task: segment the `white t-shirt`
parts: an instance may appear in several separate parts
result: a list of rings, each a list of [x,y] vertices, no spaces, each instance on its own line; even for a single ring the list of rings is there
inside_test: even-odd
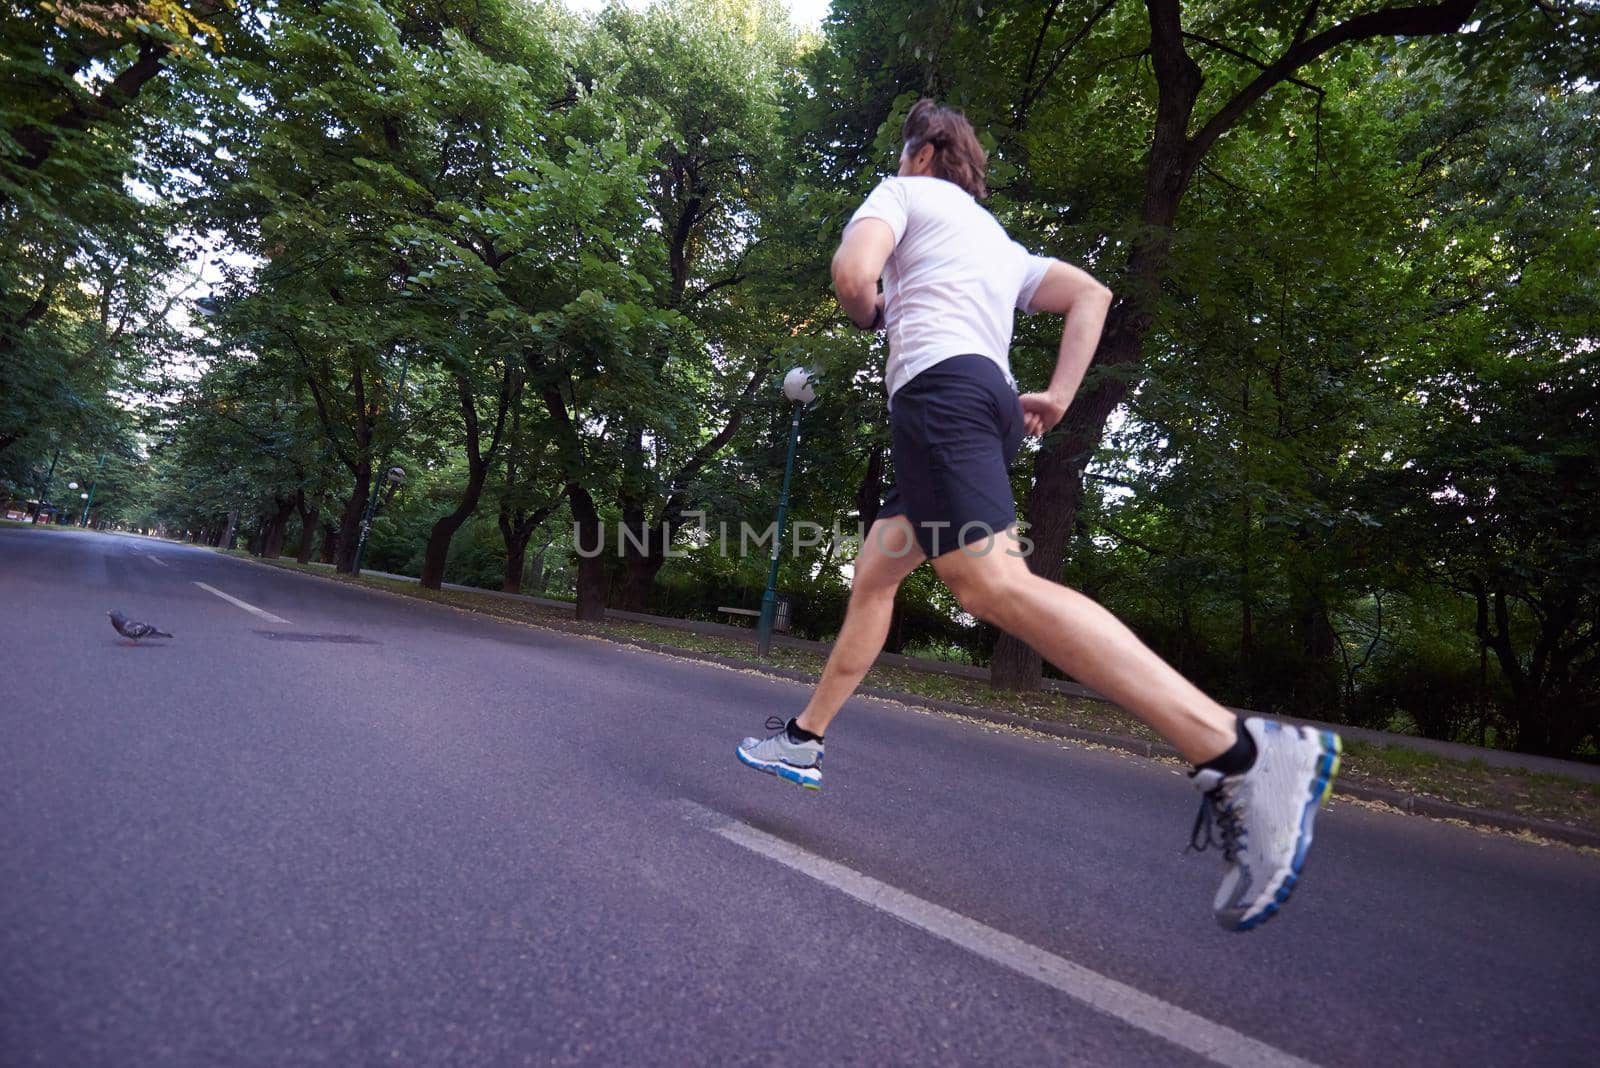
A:
[[[1034,293],[1054,259],[1029,254],[1020,244],[1010,239],[995,218],[961,187],[940,177],[890,177],[877,186],[849,221],[877,217],[892,229],[896,245],[884,268],[885,323],[890,352],[885,378],[889,397],[917,374],[946,358],[977,353],[993,360],[1013,384],[1008,355],[1016,308],[1028,313]]]

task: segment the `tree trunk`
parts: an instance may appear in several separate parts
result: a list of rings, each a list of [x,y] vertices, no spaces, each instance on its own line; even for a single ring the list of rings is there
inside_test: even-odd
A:
[[[300,541],[297,556],[297,562],[302,565],[308,564],[312,556],[317,532],[320,524],[320,505],[315,503],[308,505],[302,492],[297,494],[296,508],[301,520]]]
[[[476,510],[489,470],[500,444],[507,414],[520,388],[513,385],[513,366],[508,360],[504,367],[495,422],[487,450],[483,449],[479,437],[477,406],[471,382],[463,375],[457,375],[456,382],[464,423],[465,447],[469,478],[456,509],[434,523],[426,548],[420,581],[421,588],[437,590],[441,587],[450,543],[455,533]]]
[[[501,591],[516,594],[521,593],[526,556],[526,550],[529,537],[518,538],[513,535],[506,538],[506,561]]]
[[[1027,561],[1034,573],[1055,582],[1060,579],[1083,494],[1083,472],[1103,436],[1106,420],[1127,395],[1129,387],[1121,376],[1107,375],[1077,397],[1062,422],[1047,438],[1036,459],[1034,483],[1023,513],[1033,550]],[[1114,368],[1138,361],[1150,319],[1129,300],[1114,306],[1095,360],[1098,368]],[[1038,690],[1042,676],[1042,661],[1038,653],[1018,638],[1003,632],[997,641],[991,663],[991,684],[998,689]]]
[[[604,526],[591,496],[583,486],[575,482],[567,484],[567,495],[574,519],[575,547],[577,551],[577,578],[576,619],[599,622],[605,620],[609,580]]]
[[[537,508],[529,515],[514,514],[503,500],[498,517],[498,523],[506,548],[506,564],[502,588],[504,592],[521,593],[527,547],[533,534],[557,507],[557,503],[553,501]],[[542,589],[543,565],[541,551],[534,578],[538,589]]]
[[[869,453],[866,471],[857,492],[855,500],[861,525],[862,534],[870,530],[878,515],[882,503],[885,450],[881,443],[873,446]]]
[[[274,496],[275,512],[268,518],[261,535],[261,550],[260,555],[267,559],[276,559],[282,555],[283,546],[286,539],[288,520],[295,512],[295,498]]]
[[[626,561],[626,578],[621,607],[631,611],[646,612],[650,610],[653,591],[656,579],[667,559],[662,555],[643,555],[630,553]]]
[[[337,526],[331,522],[324,521],[320,523],[322,533],[319,550],[319,561],[324,564],[334,564],[336,560],[339,536],[339,531]]]
[[[1301,654],[1312,664],[1319,664],[1334,657],[1337,652],[1337,636],[1329,622],[1326,595],[1322,589],[1301,590],[1294,598],[1295,602],[1293,625]]]
[[[348,574],[353,573],[356,553],[361,535],[361,525],[371,489],[371,463],[362,463],[355,474],[355,482],[342,510],[339,524],[334,563],[338,572]]]
[[[1594,716],[1580,680],[1571,676],[1572,659],[1592,647],[1593,638],[1585,638],[1563,649],[1560,640],[1578,618],[1580,601],[1575,597],[1542,601],[1533,648],[1523,657],[1516,648],[1510,598],[1504,589],[1491,589],[1480,577],[1468,576],[1477,604],[1476,630],[1481,644],[1494,653],[1513,696],[1509,716],[1516,729],[1515,751],[1569,757],[1580,742],[1595,730]]]
[[[506,559],[502,582],[502,592],[520,593],[527,545],[532,529],[523,531],[518,520],[522,517],[513,515],[507,499],[517,489],[518,481],[517,475],[519,454],[523,439],[521,433],[521,407],[519,403],[511,408],[511,433],[507,448],[505,462],[504,489],[497,515],[497,524],[501,532],[506,552]]]
[[[625,495],[621,499],[624,536],[621,541],[625,577],[621,594],[621,607],[628,611],[646,612],[650,610],[655,580],[666,561],[665,553],[670,544],[671,533],[665,522],[655,526],[651,523],[642,500]]]
[[[1256,706],[1254,634],[1255,578],[1253,568],[1253,501],[1247,488],[1241,495],[1241,511],[1239,535],[1240,566],[1239,570],[1240,624],[1239,666],[1243,691],[1252,707]],[[1250,473],[1248,442],[1247,438],[1241,450],[1247,486]],[[1248,382],[1244,394],[1244,415],[1248,417],[1249,405]]]
[[[437,520],[432,529],[426,546],[420,581],[421,588],[437,590],[441,588],[449,547],[454,535],[477,508],[487,471],[487,462],[471,465],[468,483],[455,510]]]
[[[268,523],[263,533],[261,556],[266,559],[276,559],[282,556],[283,548],[287,533],[287,515],[275,515]]]

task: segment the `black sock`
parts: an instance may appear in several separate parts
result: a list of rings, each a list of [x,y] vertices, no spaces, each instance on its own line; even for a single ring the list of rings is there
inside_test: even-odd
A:
[[[809,731],[799,726],[796,719],[791,719],[786,726],[787,735],[790,741],[795,743],[810,742],[823,742],[823,736]]]
[[[1214,758],[1196,766],[1196,770],[1215,770],[1226,776],[1236,775],[1248,771],[1256,759],[1256,746],[1253,738],[1245,727],[1242,719],[1237,719],[1236,724],[1236,740],[1230,748]]]

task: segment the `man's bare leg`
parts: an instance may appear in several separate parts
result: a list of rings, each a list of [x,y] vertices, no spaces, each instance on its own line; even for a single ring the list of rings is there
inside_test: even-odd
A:
[[[886,639],[892,617],[894,597],[902,581],[927,558],[913,538],[912,524],[903,515],[876,521],[868,531],[855,564],[851,595],[844,621],[829,656],[823,675],[804,711],[796,719],[796,725],[821,737],[841,707],[877,660]]]
[[[934,559],[934,568],[969,612],[1024,640],[1057,667],[1135,714],[1174,744],[1188,761],[1197,765],[1223,754],[1236,742],[1237,717],[1216,703],[1161,659],[1107,610],[1082,594],[1032,573],[1019,551],[1014,528]]]
[[[1149,649],[1108,611],[1079,593],[1033,574],[1020,555],[1011,529],[964,550],[945,554],[934,560],[935,569],[970,612],[1024,639],[1054,664],[1139,716],[1175,745],[1196,768],[1192,782],[1203,794],[1204,835],[1193,846],[1222,845],[1226,870],[1212,905],[1217,922],[1228,931],[1247,931],[1273,917],[1287,901],[1301,876],[1317,810],[1331,791],[1339,767],[1341,743],[1336,733],[1253,717],[1241,721],[1197,689]]]

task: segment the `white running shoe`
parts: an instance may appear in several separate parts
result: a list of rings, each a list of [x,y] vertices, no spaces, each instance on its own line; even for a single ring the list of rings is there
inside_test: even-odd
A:
[[[1257,756],[1250,770],[1230,777],[1210,769],[1193,772],[1194,785],[1205,794],[1191,837],[1191,848],[1200,851],[1219,843],[1229,866],[1213,903],[1217,922],[1227,930],[1248,931],[1270,918],[1287,902],[1300,876],[1313,836],[1313,825],[1317,810],[1329,794],[1340,764],[1341,740],[1336,733],[1254,717],[1243,722],[1256,745]]]
[[[821,740],[796,742],[789,738],[786,724],[782,724],[777,733],[763,739],[745,738],[735,750],[739,760],[747,766],[766,772],[786,781],[814,790],[820,790],[822,779],[821,766],[825,747]],[[771,729],[776,716],[766,724]]]

